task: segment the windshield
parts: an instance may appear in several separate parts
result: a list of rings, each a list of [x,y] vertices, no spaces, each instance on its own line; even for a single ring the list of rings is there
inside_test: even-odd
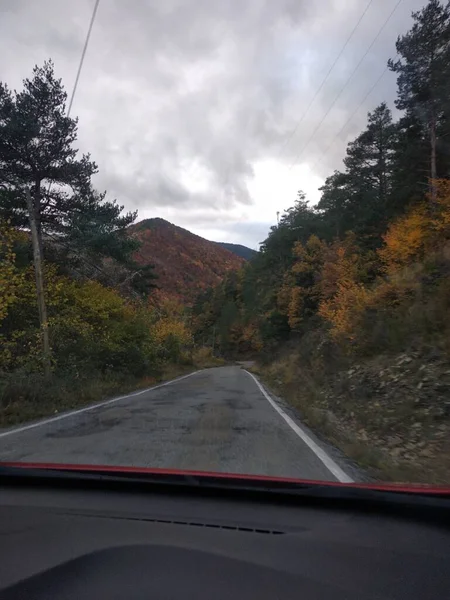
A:
[[[134,2],[27,0],[17,3],[0,1],[0,457],[2,463],[127,467],[194,471],[339,482],[394,482],[450,485],[450,6],[443,0],[338,2],[153,0]]]

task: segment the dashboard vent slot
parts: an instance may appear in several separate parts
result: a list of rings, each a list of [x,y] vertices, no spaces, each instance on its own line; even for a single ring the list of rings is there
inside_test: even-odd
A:
[[[213,523],[189,521],[158,519],[141,519],[145,521],[166,524],[171,524],[189,526],[203,528],[210,528],[244,532],[271,535],[283,535],[285,531],[261,528],[255,528],[242,526],[226,525]]]
[[[84,513],[77,512],[70,513],[73,515],[95,518],[99,518],[134,521],[157,523],[164,524],[179,525],[202,528],[210,528],[222,530],[237,531],[247,533],[252,533],[268,535],[282,535],[286,533],[285,531],[264,528],[214,523],[198,521],[192,521],[171,519],[155,518],[150,518],[143,516],[115,515],[104,515]]]

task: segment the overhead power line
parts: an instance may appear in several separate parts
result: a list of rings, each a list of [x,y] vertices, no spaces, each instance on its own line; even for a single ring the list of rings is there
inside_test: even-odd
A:
[[[337,132],[319,158],[315,162],[311,170],[313,170],[321,160],[324,156],[325,157],[330,149],[334,144],[337,139],[343,132],[361,108],[367,99],[375,89],[383,78],[387,71],[388,71],[388,67],[386,66],[381,74],[362,99],[356,108],[338,132]]]
[[[86,53],[89,43],[93,26],[96,16],[100,0],[95,0],[93,11],[87,33],[82,51],[74,84],[71,95],[67,112],[67,116],[69,118],[72,107],[74,99],[77,89],[80,76],[83,66]],[[52,181],[49,185],[47,193],[50,193],[53,184]]]
[[[100,0],[96,0],[90,22],[88,30],[82,52],[73,88],[67,112],[67,116],[70,116],[71,111],[73,102],[77,89],[80,76],[83,66],[86,53],[89,43],[91,35],[92,30],[96,16]]]
[[[94,6],[87,33],[83,47],[79,63],[75,80],[70,99],[67,112],[67,116],[69,117],[77,89],[86,54],[97,12],[100,0],[95,0]],[[47,236],[56,241],[75,253],[85,264],[106,276],[106,273],[100,267],[78,254],[76,252],[72,246],[61,240],[49,234]],[[48,193],[50,193],[52,186],[52,181],[48,188]]]
[[[310,109],[314,103],[325,84],[328,80],[334,68],[343,54],[369,9],[374,0],[370,0],[353,29],[350,33],[341,49],[318,88],[315,93],[307,108],[303,113],[300,119],[281,147],[279,154],[280,157],[284,149],[293,137],[304,120]]]
[[[348,85],[370,51],[377,41],[402,1],[403,0],[398,0],[393,9],[386,19],[373,40],[342,87],[325,113],[322,118],[313,131],[299,153],[291,164],[289,170],[297,163],[313,139],[330,112]]]

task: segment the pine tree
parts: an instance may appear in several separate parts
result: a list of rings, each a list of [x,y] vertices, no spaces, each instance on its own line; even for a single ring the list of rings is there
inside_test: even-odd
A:
[[[335,236],[339,237],[349,230],[353,230],[367,236],[370,246],[374,239],[383,229],[391,198],[393,161],[396,138],[396,127],[393,123],[391,113],[386,104],[384,102],[368,115],[368,126],[354,141],[349,143],[344,163],[346,168],[344,172],[335,171],[326,181],[321,189],[322,197],[317,207],[322,216],[323,230],[327,239]],[[333,235],[326,235],[328,229]]]
[[[125,228],[135,220],[136,213],[121,214],[123,208],[115,202],[105,201],[105,194],[96,192],[92,187],[91,178],[97,171],[97,166],[86,153],[80,157],[74,145],[77,138],[77,120],[66,116],[66,105],[67,95],[60,80],[55,78],[53,64],[50,60],[41,67],[34,67],[32,79],[24,79],[23,91],[12,93],[5,84],[0,83],[0,215],[11,220],[12,224],[21,227],[28,227],[29,219],[24,189],[29,189],[32,197],[34,216],[42,251],[43,234],[64,239],[75,249],[85,248],[94,253],[121,258],[128,255],[137,245],[125,235]]]
[[[368,127],[347,147],[347,155],[344,161],[350,195],[347,211],[355,224],[355,228],[362,231],[376,229],[381,223],[385,214],[392,183],[391,171],[395,134],[395,127],[392,122],[391,112],[383,102],[373,112],[368,114]]]
[[[324,185],[318,190],[323,193],[317,207],[321,214],[323,220],[327,225],[330,231],[328,238],[336,237],[340,237],[345,230],[354,226],[349,221],[348,215],[346,213],[351,193],[349,189],[349,179],[346,173],[335,170],[333,174],[326,179]]]
[[[66,116],[66,105],[67,95],[60,80],[55,78],[53,64],[50,60],[41,67],[34,67],[32,79],[24,79],[22,92],[11,92],[5,84],[0,83],[0,217],[6,218],[16,227],[30,227],[36,280],[36,292],[42,337],[44,370],[46,375],[50,375],[50,350],[43,267],[44,237],[56,239],[57,244],[70,247],[70,251],[77,255],[82,252],[129,261],[131,253],[139,245],[127,235],[126,227],[135,220],[136,212],[122,216],[122,207],[115,202],[105,202],[105,194],[99,194],[93,189],[91,178],[97,171],[97,166],[88,155],[78,156],[78,150],[74,147],[77,137],[77,120]]]
[[[392,167],[392,190],[387,212],[388,220],[403,213],[408,206],[421,201],[426,193],[429,179],[429,145],[427,129],[423,122],[411,111],[407,111],[396,124],[396,129]]]
[[[426,125],[430,147],[430,177],[432,181],[438,177],[437,162],[438,133],[440,124],[448,113],[450,92],[450,1],[444,7],[439,0],[430,0],[426,7],[420,11],[413,13],[414,25],[408,33],[397,38],[396,49],[401,58],[395,61],[389,60],[388,65],[391,71],[398,73],[398,98],[396,103],[397,108],[408,111],[419,118]],[[431,186],[432,195],[435,200],[435,188]]]

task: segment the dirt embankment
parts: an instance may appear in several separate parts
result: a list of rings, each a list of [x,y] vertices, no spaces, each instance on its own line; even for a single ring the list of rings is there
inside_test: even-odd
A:
[[[299,410],[307,423],[342,449],[349,457],[354,459],[375,478],[388,481],[407,481],[421,483],[450,484],[450,364],[441,357],[413,352],[394,356],[380,356],[332,373],[322,370],[302,367],[300,358],[292,354],[271,364],[260,371],[262,377]]]

